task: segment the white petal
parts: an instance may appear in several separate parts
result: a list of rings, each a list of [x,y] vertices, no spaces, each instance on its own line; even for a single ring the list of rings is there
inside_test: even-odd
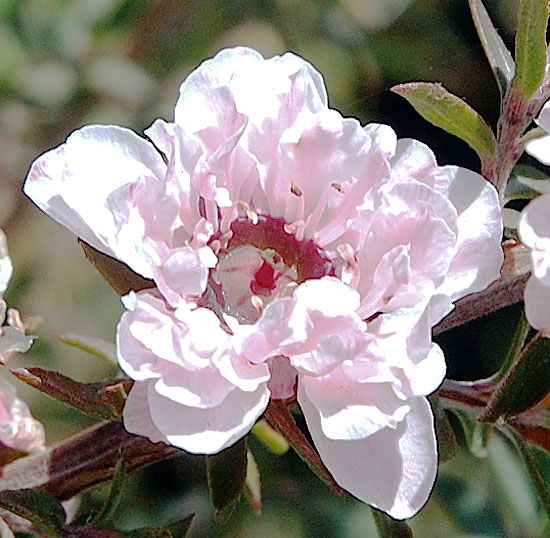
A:
[[[546,286],[535,276],[531,276],[526,285],[524,293],[525,311],[527,319],[530,325],[542,333],[543,337],[550,338],[550,287]]]
[[[168,440],[171,444],[192,453],[214,454],[233,444],[246,434],[266,408],[269,398],[268,390],[263,385],[254,392],[243,392],[235,388],[218,407],[203,409],[184,406],[162,396],[150,384],[148,396],[152,420],[156,426]]]
[[[306,376],[301,376],[298,388],[298,401],[302,404],[303,400],[315,407],[319,415],[323,434],[328,438],[334,440],[355,440],[365,438],[384,428],[395,428],[409,411],[408,403],[398,398],[393,389],[391,382],[374,382],[360,383],[352,381],[340,372],[336,371],[331,375],[320,379]]]
[[[450,177],[449,198],[456,208],[458,216],[457,223],[458,227],[457,252],[452,261],[443,285],[438,291],[449,295],[453,301],[464,296],[484,289],[492,282],[498,278],[503,260],[503,253],[501,245],[503,225],[498,195],[494,187],[480,175],[462,168],[447,166],[440,169]]]
[[[380,509],[396,519],[403,519],[411,517],[417,513],[427,501],[434,484],[437,468],[437,452],[432,413],[428,403],[424,398],[410,399],[411,410],[402,423],[395,429],[386,428],[364,439],[349,441],[337,441],[328,439],[322,431],[318,412],[306,398],[301,403],[310,433],[323,461],[339,485],[362,501]]]
[[[154,253],[144,251],[145,224],[134,201],[134,189],[140,181],[145,182],[152,190],[154,183],[158,183],[159,193],[167,167],[152,144],[129,130],[113,126],[88,126],[72,133],[64,144],[44,154],[33,163],[24,186],[24,192],[46,213],[97,249],[126,263],[134,270],[146,277],[151,277],[151,259]],[[153,198],[157,193],[149,192]]]
[[[151,381],[135,382],[126,400],[123,412],[123,419],[126,430],[131,433],[149,438],[153,442],[164,442],[169,444],[169,442],[152,421],[148,398],[148,386]]]
[[[518,229],[519,234],[522,242],[531,249],[531,256],[532,260],[533,274],[546,285],[550,287],[550,194],[540,196],[531,201],[522,212]]]

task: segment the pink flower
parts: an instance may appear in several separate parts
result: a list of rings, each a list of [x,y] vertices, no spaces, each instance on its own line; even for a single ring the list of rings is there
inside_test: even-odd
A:
[[[62,146],[39,157],[30,170],[24,191],[47,213],[96,248],[127,263],[136,272],[155,281],[156,289],[129,294],[118,330],[119,364],[136,382],[124,409],[125,426],[131,431],[195,452],[216,453],[247,433],[271,398],[297,397],[318,451],[337,481],[352,494],[398,518],[410,517],[424,505],[435,480],[437,457],[432,413],[425,396],[435,390],[446,373],[442,352],[431,340],[431,328],[450,311],[454,300],[485,287],[498,276],[502,261],[500,208],[495,190],[476,173],[454,167],[439,167],[431,151],[417,140],[398,140],[389,126],[372,124],[365,127],[329,108],[321,75],[307,62],[290,53],[267,60],[248,48],[226,49],[201,65],[182,85],[173,123],[158,120],[145,132],[151,142],[124,128],[91,125],[73,133]]]
[[[15,388],[6,380],[0,377],[0,443],[9,448],[31,452],[44,448],[44,433],[42,425],[32,417],[26,403],[17,398]],[[8,312],[8,325],[0,327],[0,357],[2,361],[14,352],[24,352],[28,350],[32,342],[32,338],[24,334],[19,314],[11,308]],[[4,320],[6,305],[2,298],[12,274],[13,268],[8,253],[6,239],[4,233],[0,229],[0,321]]]
[[[5,379],[0,378],[0,443],[9,448],[23,451],[32,452],[44,449],[44,431],[41,423],[33,418],[26,403],[17,397],[15,388]]]
[[[6,304],[2,297],[5,292],[13,271],[13,267],[8,252],[6,239],[2,230],[0,230],[0,363],[5,363],[11,354],[15,352],[25,352],[31,347],[33,337],[25,335],[23,324],[17,311],[13,309],[6,310]],[[1,324],[5,321],[6,325]]]
[[[525,309],[526,315],[530,325],[542,333],[544,337],[550,338],[550,222],[549,218],[550,212],[550,194],[545,194],[534,199],[526,206],[522,213],[518,229],[521,240],[525,245],[531,249],[532,273],[526,285],[524,293]]]

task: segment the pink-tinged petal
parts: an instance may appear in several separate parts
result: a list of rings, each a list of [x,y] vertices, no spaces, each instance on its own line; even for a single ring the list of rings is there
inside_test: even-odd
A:
[[[168,363],[159,366],[160,377],[155,384],[156,392],[179,404],[196,408],[212,408],[220,405],[227,396],[233,390],[234,385],[224,378],[216,367],[212,364],[200,369],[190,369]]]
[[[307,405],[313,405],[318,413],[322,432],[327,438],[335,440],[355,440],[365,438],[384,428],[396,428],[410,410],[408,402],[398,397],[393,389],[391,382],[369,382],[361,383],[351,380],[342,370],[338,370],[322,378],[315,378],[307,376],[301,376],[298,387],[298,400],[301,405],[305,400]]]
[[[243,391],[250,392],[257,390],[260,385],[267,383],[270,377],[270,372],[267,364],[255,364],[249,361],[243,356],[236,353],[231,350],[213,359],[213,361],[219,371],[220,375],[234,386]]]
[[[458,227],[457,252],[451,263],[443,285],[438,291],[447,294],[452,301],[469,294],[482,290],[499,277],[503,258],[501,243],[503,229],[501,212],[496,189],[480,175],[468,170],[452,166],[448,166],[440,168],[450,179],[449,199],[455,207],[458,215],[457,222]]]
[[[287,357],[279,356],[267,360],[271,376],[267,385],[271,393],[271,398],[276,399],[285,399],[293,397],[295,395],[297,379],[297,371],[291,365]]]
[[[159,376],[155,373],[163,360],[179,364],[182,360],[182,342],[187,332],[188,328],[175,320],[172,313],[166,306],[161,297],[148,292],[141,292],[137,294],[132,294],[124,298],[124,304],[128,310],[123,314],[119,323],[117,339],[117,348],[121,365],[135,379],[141,379]],[[199,365],[208,364],[208,361],[199,361]],[[193,357],[186,359],[192,361]]]
[[[201,256],[200,252],[190,247],[183,247],[181,248],[172,250],[166,259],[154,271],[155,279],[160,291],[172,307],[176,308],[186,303],[185,298],[199,297],[204,292],[209,275],[209,267],[212,267],[212,262],[208,260],[206,256]],[[215,256],[209,248],[205,247],[207,249]],[[207,261],[208,265],[203,262]]]
[[[195,408],[182,405],[159,394],[151,383],[149,385],[148,399],[151,417],[158,430],[166,437],[169,443],[191,453],[214,454],[231,445],[248,433],[257,419],[266,408],[270,395],[264,385],[254,392],[244,392],[237,389],[231,391],[219,406],[206,409]]]
[[[33,418],[26,403],[19,399],[16,395],[16,389],[6,380],[0,377],[0,443],[10,448],[30,452],[43,450],[45,441],[43,427],[41,423]]]
[[[448,185],[448,179],[445,174],[441,174],[435,156],[428,146],[416,140],[410,139],[400,139],[397,143],[396,153],[392,160],[392,180],[399,182],[414,179],[431,187],[440,192],[446,192]]]
[[[518,231],[522,242],[531,249],[533,275],[541,281],[545,286],[550,286],[550,194],[546,194],[538,197],[531,201],[523,211],[519,222]]]
[[[169,444],[168,440],[154,424],[151,415],[148,398],[148,387],[150,383],[154,383],[154,381],[137,381],[133,386],[125,403],[123,411],[123,421],[126,430],[130,433],[146,437],[150,439],[153,443],[162,442]]]
[[[383,184],[373,196],[373,210],[367,211],[356,221],[356,225],[362,225],[366,231],[363,235],[361,248],[358,253],[360,277],[357,287],[364,301],[359,313],[364,317],[380,299],[386,305],[380,311],[391,310],[391,302],[397,307],[411,306],[433,292],[434,288],[442,283],[456,249],[456,211],[447,198],[425,184],[415,181]],[[384,258],[390,254],[401,263],[397,266],[387,263]],[[377,283],[375,287],[374,282],[375,276]]]
[[[363,439],[349,441],[328,439],[323,433],[319,413],[305,397],[301,404],[311,435],[322,459],[338,484],[360,500],[382,510],[395,519],[403,519],[411,517],[417,513],[427,501],[434,484],[437,468],[437,452],[432,413],[428,402],[423,398],[414,398],[409,401],[411,409],[405,419],[395,428],[385,428]]]
[[[112,126],[88,126],[72,133],[64,144],[44,154],[33,163],[24,186],[24,192],[46,213],[97,249],[126,263],[137,272],[146,277],[152,277],[151,262],[157,254],[144,246],[145,223],[133,201],[134,191],[144,181],[150,190],[149,197],[155,197],[154,184],[158,185],[159,193],[166,171],[166,166],[160,155],[151,144],[128,129]]]
[[[526,316],[528,321],[531,326],[541,332],[544,337],[550,338],[550,287],[545,285],[542,281],[533,276],[531,276],[526,285],[524,293],[525,309]]]

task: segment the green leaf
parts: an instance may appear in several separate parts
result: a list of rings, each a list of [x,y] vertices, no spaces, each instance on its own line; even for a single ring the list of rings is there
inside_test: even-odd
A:
[[[153,280],[146,279],[136,273],[125,264],[101,252],[79,239],[79,242],[82,247],[87,258],[98,271],[106,281],[121,297],[132,291],[137,291],[155,287]]]
[[[44,491],[36,489],[22,489],[18,490],[8,490],[0,491],[0,507],[9,511],[29,521],[42,533],[41,535],[48,538],[61,538],[66,519],[66,515],[62,505],[52,496]]]
[[[68,345],[107,361],[110,363],[118,364],[116,353],[116,347],[113,342],[109,342],[100,338],[93,337],[71,333],[59,335],[58,334],[57,339]]]
[[[405,521],[399,521],[395,520],[381,511],[371,508],[373,516],[378,532],[379,538],[412,538],[413,535],[411,530]]]
[[[496,141],[492,131],[479,114],[460,98],[447,91],[440,83],[414,82],[394,86],[390,90],[406,98],[421,116],[434,125],[441,128],[465,141],[478,155],[483,163],[493,157],[496,150]]]
[[[439,462],[447,462],[455,457],[458,451],[458,445],[452,428],[447,417],[445,409],[439,404],[439,397],[437,393],[433,393],[429,398],[434,414],[435,419],[436,435],[438,447]]]
[[[270,426],[268,422],[262,419],[256,423],[252,429],[253,435],[272,453],[276,455],[283,455],[289,450],[289,444],[285,438],[276,430]]]
[[[123,487],[127,474],[127,470],[123,460],[119,460],[115,467],[113,479],[110,486],[110,491],[107,499],[101,511],[92,521],[95,524],[103,525],[109,522],[113,517],[120,502]]]
[[[513,441],[527,468],[541,502],[545,508],[548,514],[550,514],[550,491],[537,466],[536,461],[528,445],[519,433],[512,428],[508,427],[504,430]]]
[[[239,498],[245,484],[247,469],[247,446],[246,439],[243,438],[235,444],[215,455],[207,456],[207,467],[208,483],[212,501],[218,515],[225,509],[236,502]]]
[[[518,16],[518,22],[515,43],[515,59],[516,63],[515,76],[513,83],[515,88],[522,96],[526,102],[540,86],[544,78],[546,67],[546,31],[548,20],[548,0],[521,0]]]
[[[550,339],[543,338],[538,332],[517,357],[504,377],[493,393],[484,411],[477,419],[489,422],[497,421],[501,417],[505,418],[518,415],[534,406],[550,393]]]
[[[501,96],[504,96],[506,90],[514,75],[515,66],[510,52],[497,32],[481,0],[469,0],[470,8],[475,26],[486,55],[497,82]]]
[[[345,494],[343,489],[337,484],[317,453],[296,423],[285,402],[281,400],[271,400],[265,412],[265,417],[270,424],[284,436],[300,458],[307,464],[310,469],[338,495],[343,497]]]
[[[11,370],[13,374],[21,380],[57,400],[67,404],[93,417],[108,420],[119,420],[122,412],[121,394],[127,392],[133,384],[131,380],[122,379],[116,380],[109,380],[97,383],[81,383],[59,373],[34,367],[29,369],[21,368]]]
[[[533,199],[540,194],[550,193],[550,177],[544,172],[532,166],[521,164],[523,165],[517,165],[512,172],[506,191],[506,197],[509,199],[513,199],[509,192],[510,185],[512,189],[523,190],[534,194],[525,198]]]
[[[458,409],[452,409],[452,411],[459,420],[461,425],[468,448],[474,456],[482,458],[487,456],[487,445],[494,431],[493,425],[479,423],[471,414],[464,410]]]
[[[507,374],[519,354],[524,346],[528,335],[531,330],[525,315],[522,310],[511,342],[503,363],[499,370],[492,379],[493,383],[495,386],[501,382]]]

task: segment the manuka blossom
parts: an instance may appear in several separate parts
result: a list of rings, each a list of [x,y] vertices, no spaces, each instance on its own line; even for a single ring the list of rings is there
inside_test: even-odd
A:
[[[30,452],[44,448],[44,433],[42,425],[32,417],[27,405],[16,396],[16,390],[6,379],[0,378],[0,444],[8,448]],[[0,326],[0,357],[2,361],[14,352],[24,352],[28,350],[33,338],[25,335],[18,313],[10,308],[7,318],[7,325]],[[5,319],[6,307],[3,297],[13,270],[12,264],[8,253],[6,239],[4,233],[0,229],[0,323]]]
[[[530,202],[522,212],[518,228],[519,233],[522,243],[531,249],[532,274],[527,283],[524,293],[525,310],[527,319],[532,327],[540,331],[545,337],[550,338],[550,279],[550,194],[543,194]],[[527,143],[526,151],[545,165],[550,165],[550,134],[548,134]],[[550,102],[547,102],[542,109],[536,121],[546,133],[550,133]]]
[[[18,313],[15,309],[6,309],[6,304],[3,299],[3,295],[7,288],[8,283],[12,275],[13,267],[8,252],[6,238],[2,230],[0,230],[0,362],[4,363],[9,356],[15,352],[27,352],[32,343],[32,337],[25,335],[24,328]]]
[[[550,194],[545,194],[531,201],[522,212],[518,229],[521,240],[531,251],[532,274],[527,282],[524,293],[525,309],[526,316],[530,325],[542,333],[546,338],[550,338],[550,222],[549,218],[550,212]]]
[[[355,496],[399,519],[414,515],[426,501],[435,480],[437,456],[432,413],[425,396],[438,388],[446,370],[441,349],[431,341],[431,330],[462,296],[482,289],[497,277],[502,263],[500,210],[495,189],[475,173],[452,166],[440,167],[428,147],[414,140],[398,140],[390,126],[371,124],[365,127],[329,108],[321,75],[309,63],[290,53],[267,60],[251,49],[224,50],[192,72],[181,86],[174,122],[155,121],[142,139],[130,130],[112,126],[87,126],[71,134],[65,143],[40,157],[31,167],[24,190],[40,208],[97,249],[120,260],[151,282],[152,288],[131,293],[123,299],[127,310],[119,322],[117,340],[120,366],[136,381],[125,405],[124,420],[127,430],[198,453],[216,453],[246,435],[271,398],[297,398],[317,450],[337,482]]]

